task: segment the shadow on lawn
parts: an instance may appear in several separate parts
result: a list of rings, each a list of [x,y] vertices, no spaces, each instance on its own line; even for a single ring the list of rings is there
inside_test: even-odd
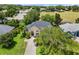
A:
[[[14,46],[18,43],[14,41],[10,41],[12,42],[8,42],[8,43],[3,45],[2,48],[10,49],[14,48]]]

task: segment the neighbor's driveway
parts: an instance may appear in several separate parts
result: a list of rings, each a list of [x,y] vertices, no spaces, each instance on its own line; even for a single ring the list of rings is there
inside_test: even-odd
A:
[[[36,38],[32,37],[31,38],[27,40],[26,50],[25,51],[25,55],[36,55],[36,47],[33,40]]]

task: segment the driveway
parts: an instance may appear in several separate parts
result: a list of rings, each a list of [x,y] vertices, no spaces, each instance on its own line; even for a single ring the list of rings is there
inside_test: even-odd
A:
[[[36,38],[32,37],[31,38],[27,40],[26,50],[25,51],[25,55],[36,55],[36,47],[33,40]]]
[[[75,41],[79,43],[79,37],[76,37]]]

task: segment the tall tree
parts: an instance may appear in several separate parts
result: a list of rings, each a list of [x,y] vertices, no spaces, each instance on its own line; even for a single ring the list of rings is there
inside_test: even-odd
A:
[[[27,24],[29,24],[35,21],[39,20],[40,13],[35,9],[34,9],[29,12],[28,13],[25,17],[24,22]]]
[[[0,13],[0,19],[1,23],[5,23],[4,22],[5,19],[6,21],[4,13]]]
[[[39,11],[40,11],[40,6],[32,6],[31,8],[36,10]]]
[[[72,6],[67,6],[65,7],[69,10],[67,11],[72,10]]]
[[[55,11],[55,6],[49,6],[48,5],[47,10],[54,11]]]
[[[61,15],[56,13],[55,16],[55,24],[58,25],[60,24],[62,20],[60,16]]]
[[[59,5],[55,7],[57,8],[55,9],[61,10],[61,9],[65,10],[65,6]]]
[[[72,7],[72,11],[79,11],[79,6],[75,5],[73,6]]]
[[[77,23],[79,23],[79,18],[78,18],[74,21]]]
[[[18,13],[17,7],[12,6],[14,7],[9,6],[7,9],[7,12],[5,13],[6,17],[13,17],[13,14],[14,16],[17,12]]]
[[[46,14],[46,15],[41,16],[41,20],[50,22],[53,26],[55,20],[53,15]]]
[[[50,28],[46,28],[42,31],[41,32],[38,37],[36,37],[35,41],[34,39],[35,42],[38,47],[37,48],[37,52],[36,50],[37,54],[46,55],[68,55],[79,54],[79,44],[76,42],[72,40],[70,40],[72,39],[68,37],[69,35],[67,32],[66,35],[64,31],[63,33],[62,30],[58,27],[54,27]],[[72,45],[72,43],[73,43],[73,44]]]

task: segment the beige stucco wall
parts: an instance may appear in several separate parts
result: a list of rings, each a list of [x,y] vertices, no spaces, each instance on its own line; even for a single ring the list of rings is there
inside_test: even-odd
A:
[[[34,33],[34,37],[35,35],[36,37],[37,33],[40,33],[40,29],[38,27],[34,26],[32,27],[30,27],[32,28],[27,31],[32,32]]]

